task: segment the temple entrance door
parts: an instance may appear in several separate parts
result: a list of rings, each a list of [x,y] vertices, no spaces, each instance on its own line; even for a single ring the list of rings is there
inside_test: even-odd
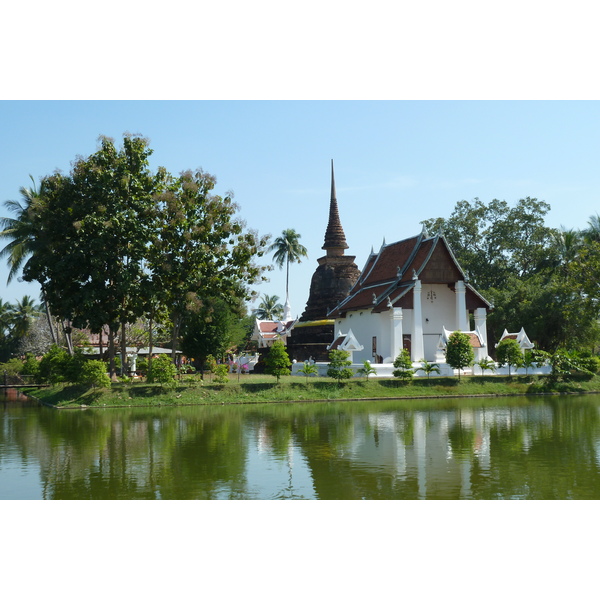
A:
[[[411,353],[411,336],[410,334],[406,334],[404,335],[403,336],[403,349],[409,350],[408,351],[410,355]]]

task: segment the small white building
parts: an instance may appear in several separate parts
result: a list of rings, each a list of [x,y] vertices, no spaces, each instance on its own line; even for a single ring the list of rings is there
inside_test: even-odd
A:
[[[534,348],[534,344],[530,341],[523,327],[518,333],[510,333],[505,329],[498,343],[502,342],[505,339],[512,339],[516,340],[520,347],[523,354],[527,350],[531,350]],[[495,347],[499,346],[497,343]]]
[[[390,364],[404,347],[410,352],[414,364],[424,359],[430,362],[446,362],[443,353],[445,335],[457,330],[470,334],[477,359],[488,357],[488,346],[486,320],[491,304],[469,284],[468,278],[461,268],[442,234],[430,236],[424,228],[420,235],[390,244],[383,243],[379,251],[371,253],[357,282],[348,295],[328,316],[335,319],[334,340],[345,338],[352,332],[352,362],[359,364],[368,359],[373,364]]]
[[[262,320],[256,319],[253,332],[251,339],[258,342],[258,348],[269,348],[275,340],[280,340],[285,344],[288,337],[297,320],[279,321]]]

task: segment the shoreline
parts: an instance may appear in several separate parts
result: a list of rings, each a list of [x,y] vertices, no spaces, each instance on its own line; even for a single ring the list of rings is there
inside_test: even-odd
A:
[[[209,406],[310,403],[355,402],[458,399],[521,396],[562,396],[600,393],[600,377],[554,382],[536,376],[508,377],[500,376],[478,377],[461,379],[439,378],[405,384],[394,380],[357,381],[340,385],[327,380],[308,383],[287,380],[278,384],[268,380],[219,385],[205,382],[185,383],[165,388],[153,384],[137,383],[126,383],[116,384],[106,389],[86,389],[76,385],[65,385],[39,389],[23,390],[24,394],[44,407],[62,410],[79,410],[91,408],[143,408],[183,406]],[[464,392],[458,391],[463,386]]]

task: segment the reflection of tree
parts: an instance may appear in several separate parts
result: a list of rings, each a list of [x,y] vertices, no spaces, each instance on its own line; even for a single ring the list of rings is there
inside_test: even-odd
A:
[[[182,409],[147,410],[141,409],[97,411],[58,411],[43,410],[40,414],[40,424],[46,441],[37,453],[42,469],[46,498],[58,499],[163,498],[215,498],[218,489],[231,487],[231,494],[238,494],[244,487],[245,444],[242,439],[241,418],[209,407],[196,407],[193,411]]]
[[[260,461],[276,460],[288,484],[277,497],[298,498],[295,464],[302,466],[298,473],[309,474],[317,499],[507,498],[596,498],[600,489],[600,458],[597,454],[600,423],[599,400],[588,397],[494,400],[494,405],[469,400],[350,402],[309,404],[89,410],[20,409],[0,427],[0,446],[29,464],[39,464],[45,499],[166,498],[175,499],[253,498],[257,490],[250,490],[246,472],[250,448],[259,441],[266,452]],[[8,455],[0,456],[0,467]]]

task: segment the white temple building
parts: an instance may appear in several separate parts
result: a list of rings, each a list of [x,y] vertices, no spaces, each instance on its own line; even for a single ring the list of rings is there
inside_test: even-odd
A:
[[[423,360],[439,363],[442,374],[452,374],[452,369],[445,364],[444,348],[448,335],[456,329],[468,334],[475,352],[475,360],[489,357],[486,321],[491,305],[469,282],[441,232],[431,237],[424,228],[420,235],[390,244],[383,243],[378,252],[371,252],[358,280],[348,295],[328,316],[335,319],[334,340],[330,348],[337,347],[351,351],[353,365],[362,366],[363,361],[369,360],[381,376],[390,376],[393,369],[392,363],[403,347],[408,350],[416,367]]]

